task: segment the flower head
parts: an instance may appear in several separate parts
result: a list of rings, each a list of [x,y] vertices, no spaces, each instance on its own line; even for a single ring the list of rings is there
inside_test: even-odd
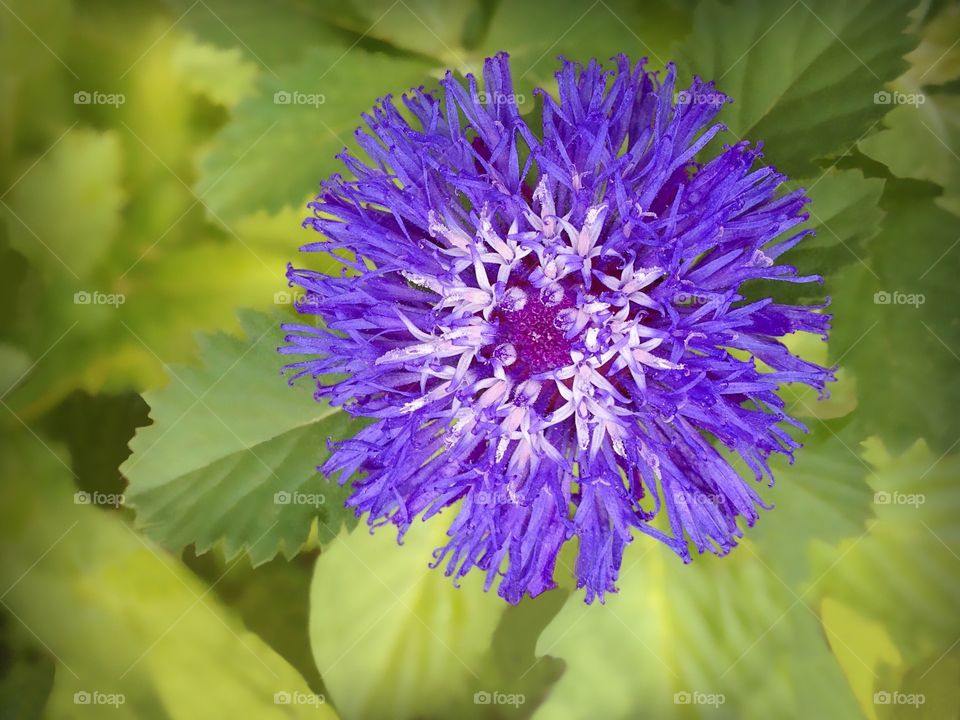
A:
[[[450,509],[449,541],[435,552],[435,562],[458,579],[476,566],[510,603],[552,588],[561,545],[577,537],[576,577],[589,602],[614,590],[624,548],[636,530],[661,541],[689,562],[689,546],[725,555],[743,534],[737,520],[753,525],[763,501],[730,464],[737,455],[760,481],[772,452],[789,455],[799,446],[783,426],[805,427],[787,415],[776,389],[783,383],[803,383],[823,391],[831,372],[794,356],[777,338],[798,330],[826,335],[830,317],[815,307],[746,299],[742,285],[752,280],[819,281],[775,260],[811,232],[792,230],[805,220],[803,191],[777,192],[786,178],[768,167],[755,167],[760,151],[746,142],[724,147],[708,162],[695,158],[723,127],[711,122],[725,98],[699,79],[676,97],[673,65],[661,76],[618,56],[613,71],[564,61],[558,74],[559,102],[542,90],[542,124],[532,128],[519,113],[505,53],[485,62],[483,92],[472,75],[463,83],[447,73],[437,96],[418,88],[402,99],[405,114],[386,96],[355,135],[368,160],[340,154],[353,179],[335,176],[324,183],[306,223],[324,237],[302,250],[336,253],[346,267],[338,278],[291,267],[287,277],[307,293],[298,311],[319,316],[321,324],[285,325],[293,378],[308,375],[317,380],[317,397],[374,421],[353,438],[334,444],[322,472],[354,483],[348,504],[375,525],[393,523],[403,536],[413,521]]]

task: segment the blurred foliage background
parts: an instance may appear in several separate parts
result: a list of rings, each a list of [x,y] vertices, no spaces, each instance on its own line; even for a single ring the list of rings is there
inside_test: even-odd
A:
[[[466,0],[0,0],[0,536],[0,715],[4,718],[186,718],[269,717],[416,718],[960,718],[960,323],[957,288],[960,233],[960,5],[936,0],[665,0],[526,1]],[[736,102],[724,110],[728,140],[765,140],[766,160],[809,189],[816,238],[790,253],[795,265],[826,276],[825,288],[793,288],[795,298],[831,295],[835,320],[830,342],[796,337],[795,350],[841,368],[829,401],[787,387],[782,391],[812,431],[794,466],[778,465],[778,484],[763,495],[775,504],[730,557],[682,565],[667,549],[640,538],[627,552],[617,595],[588,608],[561,566],[557,591],[510,608],[471,579],[459,590],[426,563],[444,530],[442,519],[412,531],[401,549],[387,530],[372,536],[342,509],[343,492],[315,474],[328,436],[345,436],[357,428],[280,378],[278,321],[292,311],[283,271],[307,236],[298,226],[319,179],[341,169],[334,159],[377,96],[435,83],[447,67],[466,74],[497,49],[509,51],[525,111],[536,110],[532,87],[552,85],[557,54],[583,60],[622,52],[714,79]]]

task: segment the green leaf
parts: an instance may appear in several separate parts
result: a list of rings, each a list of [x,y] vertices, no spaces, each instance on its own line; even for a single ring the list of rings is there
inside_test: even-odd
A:
[[[580,592],[573,597],[540,637],[536,652],[565,660],[568,669],[534,717],[555,719],[592,717],[619,718],[684,716],[754,718],[785,717],[856,717],[856,702],[819,629],[819,617],[779,577],[779,568],[763,564],[747,542],[726,558],[702,556],[687,567],[666,547],[640,537],[625,555],[618,595],[608,596],[605,605],[584,606]]]
[[[749,537],[760,555],[794,588],[800,588],[810,577],[812,548],[815,543],[835,543],[860,531],[871,514],[873,494],[865,478],[868,469],[857,454],[859,448],[835,421],[823,422],[815,418],[802,418],[811,428],[811,434],[800,438],[804,445],[797,453],[793,464],[778,456],[770,462],[776,482],[773,488],[762,493],[766,502],[774,505],[773,510],[763,513]],[[744,477],[750,476],[741,461],[739,468]],[[789,404],[790,392],[784,394]]]
[[[176,70],[182,77],[185,85],[196,93],[209,98],[212,102],[231,108],[244,97],[252,92],[259,68],[253,61],[246,59],[240,49],[236,47],[224,50],[208,44],[198,42],[191,37],[181,38],[171,54],[171,62]]]
[[[30,371],[30,358],[22,349],[7,343],[0,343],[0,396],[4,396],[17,385],[20,380]]]
[[[888,106],[874,103],[874,94],[903,71],[905,64],[901,57],[916,43],[903,33],[912,0],[893,0],[880,4],[864,0],[845,2],[810,0],[804,2],[743,0],[728,4],[707,0],[696,9],[693,32],[683,53],[691,71],[716,82],[718,89],[735,99],[720,114],[736,137],[763,141],[766,160],[783,172],[796,176],[813,175],[815,159],[847,152],[887,111]]]
[[[808,424],[811,419],[815,424],[820,421],[847,417],[856,410],[858,401],[856,379],[844,368],[840,367],[835,373],[835,381],[826,386],[830,397],[821,398],[817,390],[806,385],[794,383],[781,386],[778,394],[787,401],[787,409],[790,414]],[[828,343],[821,336],[811,333],[794,332],[782,340],[792,353],[805,360],[826,367],[830,367]]]
[[[336,707],[344,718],[371,720],[386,718],[452,717],[473,703],[473,683],[480,680],[484,656],[506,604],[494,593],[482,592],[483,577],[473,572],[458,590],[440,569],[428,569],[433,549],[445,543],[445,519],[439,517],[425,524],[416,523],[405,537],[403,547],[397,545],[395,534],[388,527],[372,535],[362,525],[340,539],[318,558],[311,593],[310,637],[316,662]]]
[[[824,629],[837,660],[843,669],[855,694],[863,712],[871,720],[876,720],[874,697],[875,682],[878,678],[878,669],[885,666],[899,666],[902,661],[900,655],[882,624],[865,619],[857,611],[827,597],[821,604],[821,616]]]
[[[862,263],[865,245],[880,232],[884,213],[879,205],[885,182],[878,178],[865,178],[860,170],[838,170],[830,169],[814,178],[790,183],[790,187],[804,187],[811,202],[804,208],[811,218],[797,230],[811,228],[816,234],[806,239],[782,258],[781,262],[796,266],[803,275],[817,274],[827,278],[847,264]],[[821,300],[825,294],[823,287],[816,284],[789,285],[779,282],[763,284],[764,288],[776,292],[778,297]]]
[[[121,187],[122,153],[118,135],[111,131],[100,133],[88,130],[70,129],[55,146],[24,168],[20,181],[10,189],[8,199],[3,201],[11,245],[31,261],[56,277],[78,278],[86,276],[100,261],[117,235],[121,221],[120,211],[124,202],[124,192]]]
[[[813,179],[790,183],[790,187],[804,187],[811,202],[805,209],[810,215],[810,220],[798,229],[813,228],[817,234],[800,245],[805,250],[830,248],[838,245],[845,246],[848,252],[847,262],[857,259],[850,254],[879,232],[884,213],[879,207],[885,181],[877,178],[865,178],[860,170],[836,170],[830,169]]]
[[[909,70],[890,85],[891,92],[886,93],[890,111],[884,119],[885,130],[862,140],[858,146],[865,155],[888,166],[889,170],[898,177],[927,180],[940,184],[946,192],[936,201],[940,206],[960,214],[960,103],[960,98],[943,88],[936,87],[960,78],[960,52],[956,40],[960,27],[960,6],[952,4],[935,15],[934,19],[920,28],[920,45],[906,57],[910,63]]]
[[[13,334],[19,324],[29,318],[24,306],[29,304],[23,293],[24,283],[29,273],[29,267],[28,262],[22,254],[9,247],[6,223],[0,218],[0,307],[7,309],[7,313],[0,313],[0,336],[5,339]]]
[[[907,662],[913,662],[940,646],[945,638],[956,638],[960,633],[960,619],[955,611],[960,601],[960,527],[956,522],[956,510],[960,505],[960,487],[956,482],[960,461],[956,455],[943,456],[932,452],[925,442],[919,441],[902,454],[894,455],[875,437],[865,443],[865,459],[874,470],[866,479],[874,493],[875,518],[861,532],[837,544],[817,543],[816,563],[824,594],[858,610],[864,617],[883,623]]]
[[[21,627],[16,619],[5,609],[0,609],[0,649],[3,659],[0,663],[0,717],[21,720],[42,720],[45,708],[53,684],[55,672],[55,659],[44,650],[41,644],[29,637],[29,631],[17,632]],[[13,639],[18,635],[27,635],[26,639]]]
[[[552,687],[565,672],[565,663],[555,658],[536,655],[536,646],[541,633],[563,607],[570,596],[569,589],[558,589],[506,608],[494,634],[489,652],[473,688],[475,693],[499,693],[503,696],[522,697],[522,702],[502,705],[502,714],[509,718],[530,717],[549,694]],[[480,705],[473,708],[457,708],[466,717],[490,718],[489,705]]]
[[[275,305],[275,297],[285,298],[282,270],[286,254],[254,247],[242,239],[227,243],[207,238],[184,248],[162,243],[135,264],[118,263],[124,277],[103,273],[104,280],[80,284],[56,284],[29,309],[38,319],[29,325],[22,345],[38,358],[49,352],[7,399],[7,403],[27,419],[48,409],[77,388],[91,393],[139,390],[165,382],[165,364],[189,360],[196,349],[191,334],[199,330],[223,329],[230,331],[237,327],[236,308],[240,306],[267,308]],[[111,295],[117,301],[104,304]]]
[[[91,200],[109,189],[97,166],[69,166],[80,183],[64,191],[72,219],[66,223],[51,188],[40,187],[38,215],[70,235],[71,252],[82,254],[90,272],[76,279],[20,225],[21,239],[33,244],[23,250],[42,263],[25,268],[25,257],[13,249],[0,255],[2,297],[14,311],[0,321],[0,334],[39,362],[5,401],[29,423],[79,387],[93,393],[139,391],[165,381],[164,364],[189,360],[195,348],[191,334],[199,330],[236,329],[236,307],[269,308],[286,283],[282,272],[300,233],[300,214],[272,216],[269,229],[258,215],[249,235],[244,217],[224,228],[206,222],[203,198],[192,192],[193,166],[199,147],[223,121],[223,110],[198,94],[198,79],[213,82],[219,72],[226,73],[223,54],[183,57],[184,41],[174,32],[164,34],[149,23],[151,33],[116,10],[97,6],[77,20],[78,52],[98,62],[86,70],[102,84],[86,78],[82,87],[124,91],[127,102],[120,107],[69,104],[78,117],[112,128],[99,133],[77,126],[54,145],[66,124],[17,165],[22,172],[53,145],[47,156],[25,175],[16,192],[77,136],[120,147],[119,177],[125,202],[115,240],[97,253],[101,239],[73,235],[101,216],[98,206],[73,208],[76,193],[91,183],[97,186]],[[123,296],[122,305],[76,304],[76,293]],[[238,88],[229,82],[221,82],[221,101]],[[4,227],[21,224],[0,207]],[[122,84],[115,84],[119,69],[130,70]],[[211,74],[205,74],[196,63],[209,60]]]
[[[50,0],[40,3],[30,0],[5,0],[3,8],[3,41],[0,45],[0,105],[3,109],[2,136],[0,143],[0,184],[5,190],[16,181],[32,160],[25,166],[20,162],[45,151],[70,125],[65,119],[73,108],[71,83],[78,79],[66,60],[76,18],[73,4],[68,0]]]
[[[184,562],[195,573],[214,588],[217,597],[241,618],[246,627],[256,633],[299,672],[314,692],[327,695],[327,691],[313,660],[308,632],[310,602],[309,595],[316,552],[304,552],[289,561],[279,557],[255,568],[245,559],[228,563],[219,551],[196,556],[189,548],[183,555]]]
[[[345,3],[334,0],[276,0],[268,5],[256,0],[205,0],[199,4],[191,0],[163,0],[171,9],[173,18],[196,34],[220,47],[240,49],[248,59],[257,63],[264,71],[271,73],[279,65],[299,59],[307,48],[340,43],[341,38],[336,29],[346,23],[355,22],[359,19]]]
[[[937,720],[960,717],[960,652],[955,644],[944,647],[939,647],[926,657],[906,668],[886,668],[877,681],[878,692],[876,708],[879,720]]]
[[[66,445],[72,459],[72,469],[79,489],[87,492],[122,493],[125,484],[117,467],[130,455],[128,444],[137,427],[148,424],[148,408],[143,399],[135,393],[91,396],[81,391],[70,395],[52,411],[44,416],[44,425],[51,438]]]
[[[827,291],[832,297],[833,328],[829,347],[832,360],[840,359],[845,368],[855,376],[859,390],[857,421],[859,438],[878,433],[893,451],[902,450],[919,437],[924,437],[935,451],[944,452],[960,434],[956,411],[960,401],[960,328],[955,311],[956,256],[960,229],[959,218],[934,206],[935,188],[928,184],[888,179],[882,205],[888,213],[883,231],[870,242],[863,262],[854,263],[827,277]]]
[[[939,85],[960,78],[960,46],[956,41],[960,32],[960,5],[950,1],[947,5],[927,19],[920,33],[921,43],[906,57],[911,65],[909,71],[898,81],[898,85],[909,87],[932,86]]]
[[[122,704],[91,707],[89,715],[163,720],[202,717],[288,717],[335,718],[331,708],[302,703],[278,707],[274,693],[298,693],[301,700],[312,694],[298,674],[209,595],[209,589],[160,549],[135,534],[118,514],[73,501],[73,484],[58,455],[27,433],[4,434],[0,463],[5,482],[0,486],[0,583],[6,590],[2,601],[15,618],[59,660],[45,717],[81,717],[75,693],[122,695]]]
[[[960,95],[930,91],[921,93],[918,89],[911,96],[924,99],[922,104],[901,104],[891,110],[884,120],[887,129],[861,141],[859,146],[864,154],[888,166],[891,172],[899,177],[933,181],[942,186],[946,193],[936,201],[956,214],[960,214],[960,114]],[[897,90],[901,97],[908,97],[912,94]]]
[[[785,254],[779,261],[797,267],[801,275],[821,275],[829,282],[839,269],[850,263],[862,263],[867,243],[879,233],[884,215],[879,205],[884,186],[884,179],[865,177],[859,169],[842,170],[830,169],[811,178],[787,182],[789,189],[804,188],[811,202],[804,208],[811,218],[795,230],[813,229],[815,233]],[[797,284],[769,281],[748,283],[747,290],[752,298],[775,297],[778,301],[803,304],[822,302],[829,293],[822,285],[814,283]]]
[[[479,12],[479,0],[467,0],[455,3],[438,3],[433,0],[406,0],[400,3],[389,0],[354,0],[349,3],[359,18],[351,24],[357,32],[369,38],[435,58],[445,67],[462,68],[469,65],[467,52],[464,48],[466,27],[472,16]]]
[[[343,507],[346,490],[324,480],[315,470],[325,457],[327,437],[353,435],[360,425],[345,414],[314,402],[305,384],[291,390],[279,373],[284,359],[275,352],[283,337],[276,318],[247,312],[240,317],[247,337],[244,341],[221,333],[201,339],[202,367],[172,369],[173,380],[165,389],[146,394],[154,423],[138,432],[130,444],[133,454],[120,468],[129,481],[127,500],[136,509],[138,523],[147,535],[175,551],[194,543],[200,553],[222,540],[228,560],[244,550],[257,565],[281,553],[290,558],[304,545],[316,520],[321,541],[330,540],[352,514]]]
[[[641,4],[624,0],[608,0],[597,3],[583,3],[576,0],[558,0],[546,6],[536,3],[510,2],[499,3],[479,52],[486,56],[503,49],[510,53],[512,76],[519,92],[531,99],[530,92],[534,86],[543,87],[551,92],[555,91],[554,73],[559,69],[558,55],[582,62],[595,58],[606,63],[609,58],[619,53],[627,53],[635,62],[646,55],[652,67],[663,66],[671,59],[671,46],[689,30],[689,15],[675,2]]]
[[[259,209],[278,210],[287,205],[301,204],[314,195],[322,179],[343,167],[333,156],[352,142],[352,131],[361,124],[361,113],[369,111],[377,98],[390,92],[398,95],[426,81],[430,66],[424,61],[372,53],[356,48],[345,54],[340,48],[331,46],[310,49],[299,64],[278,68],[279,76],[263,75],[255,95],[236,106],[232,120],[218,133],[209,152],[201,159],[198,189],[218,219],[228,222]]]
[[[851,683],[865,716],[871,720],[885,720],[915,718],[930,720],[960,717],[960,652],[955,641],[951,646],[946,639],[925,657],[911,664],[905,665],[884,624],[864,618],[861,613],[827,597],[822,604],[824,627],[836,655]]]

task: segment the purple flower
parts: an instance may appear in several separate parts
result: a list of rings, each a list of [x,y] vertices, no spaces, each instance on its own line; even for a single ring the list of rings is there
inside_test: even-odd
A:
[[[813,231],[791,232],[806,219],[804,191],[777,192],[785,177],[769,167],[754,167],[761,152],[746,142],[724,147],[708,162],[694,159],[723,127],[709,124],[726,98],[700,79],[675,97],[676,70],[671,64],[662,77],[620,55],[613,71],[564,61],[558,74],[559,102],[541,90],[542,121],[530,127],[517,109],[506,53],[485,61],[483,91],[471,75],[465,85],[448,72],[436,96],[418,88],[402,98],[404,113],[386,96],[355,134],[368,159],[339,155],[354,180],[335,176],[324,183],[306,223],[324,238],[301,249],[336,254],[346,267],[338,278],[290,267],[287,278],[307,293],[297,309],[323,322],[289,326],[283,353],[300,357],[286,369],[317,380],[317,398],[374,421],[351,439],[335,444],[322,472],[354,483],[348,504],[375,526],[392,522],[403,536],[413,521],[452,508],[449,541],[433,555],[457,579],[476,566],[511,604],[554,587],[556,556],[565,542],[578,538],[575,575],[588,603],[615,588],[624,548],[636,530],[662,541],[689,563],[689,545],[723,555],[736,545],[741,517],[751,526],[764,503],[730,463],[736,457],[760,479],[771,476],[767,457],[799,447],[783,427],[806,428],[787,414],[776,390],[783,383],[805,383],[822,392],[832,373],[793,355],[777,338],[798,330],[826,335],[830,317],[817,307],[745,299],[742,286],[750,281],[822,282],[775,260]]]

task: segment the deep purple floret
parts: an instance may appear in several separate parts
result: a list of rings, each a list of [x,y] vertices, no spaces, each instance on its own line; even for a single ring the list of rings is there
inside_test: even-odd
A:
[[[405,114],[386,96],[355,134],[368,159],[339,155],[353,179],[335,176],[324,183],[306,223],[324,238],[301,249],[337,254],[346,268],[338,278],[290,267],[288,279],[307,293],[298,311],[319,316],[319,324],[287,325],[285,354],[301,356],[286,369],[316,379],[318,398],[374,421],[353,438],[337,443],[321,472],[353,484],[349,504],[373,526],[392,522],[403,536],[413,521],[450,509],[449,541],[435,552],[435,562],[458,579],[476,566],[511,604],[554,587],[556,556],[565,542],[579,540],[575,574],[587,602],[614,590],[625,546],[635,530],[655,537],[689,563],[691,543],[700,552],[728,553],[765,504],[730,464],[738,456],[758,480],[774,481],[766,459],[799,447],[784,426],[807,429],[788,415],[776,390],[785,383],[803,383],[823,392],[832,372],[794,356],[778,338],[797,331],[826,335],[830,319],[821,306],[796,306],[746,298],[741,287],[749,281],[822,282],[775,260],[813,231],[793,229],[806,220],[804,191],[777,192],[786,177],[757,163],[761,149],[740,141],[701,163],[694,158],[723,127],[711,123],[726,98],[700,79],[675,97],[675,68],[670,64],[662,77],[620,55],[613,71],[564,61],[558,77],[559,102],[542,90],[542,124],[531,128],[518,112],[506,53],[485,61],[483,91],[471,75],[464,84],[448,72],[437,96],[418,88],[402,98]]]

